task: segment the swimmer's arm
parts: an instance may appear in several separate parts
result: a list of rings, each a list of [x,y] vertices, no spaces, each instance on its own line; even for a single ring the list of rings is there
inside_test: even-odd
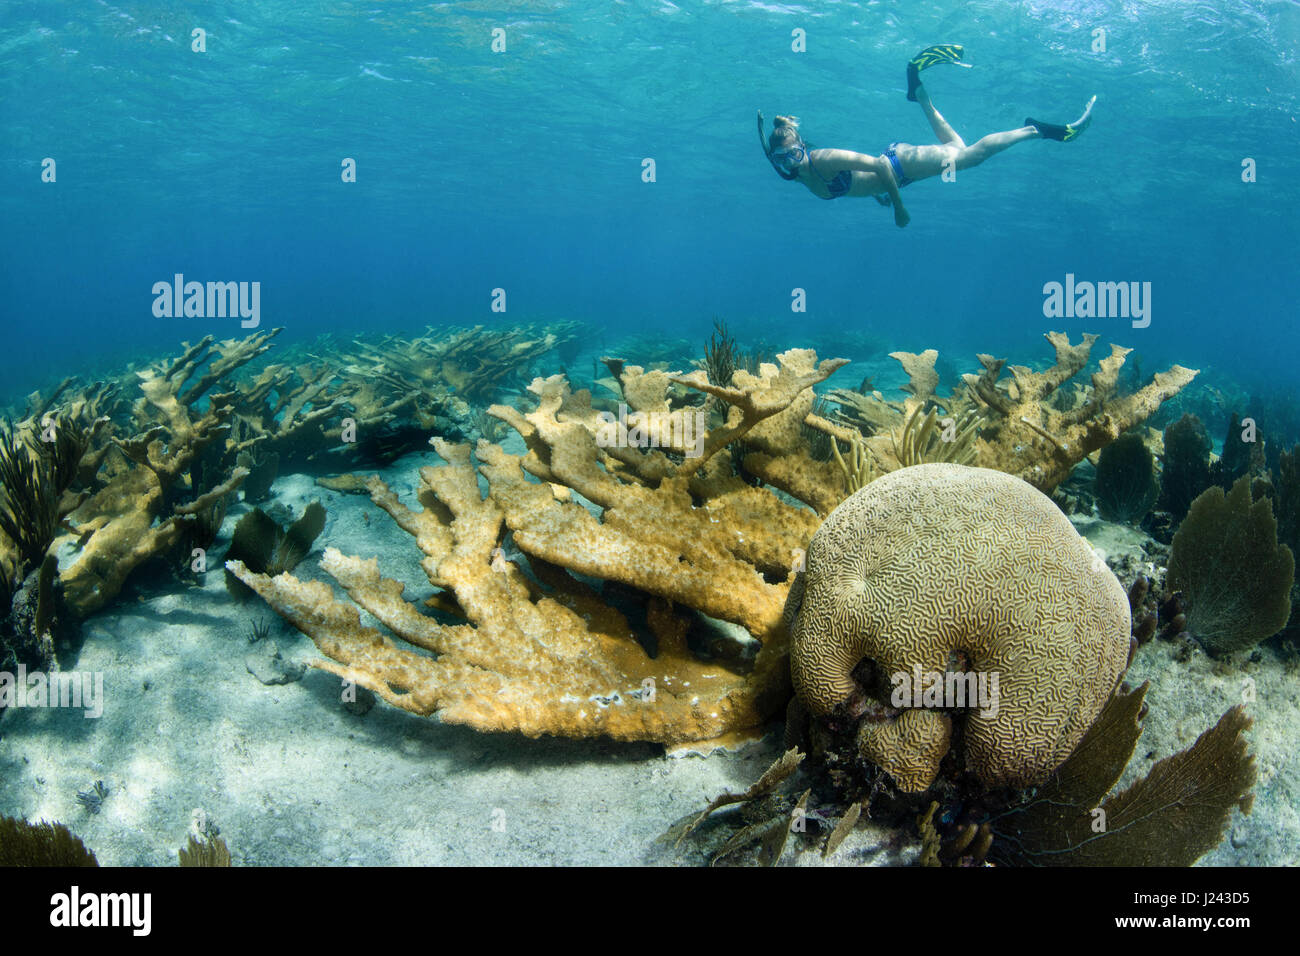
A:
[[[903,205],[899,188],[891,165],[885,157],[873,157],[877,165],[876,173],[886,185],[893,205],[896,225],[901,228],[906,226],[910,221],[910,215]]]
[[[838,149],[820,149],[814,151],[818,169],[826,179],[845,169],[874,173],[886,187],[893,205],[896,225],[904,227],[911,219],[903,204],[890,162],[883,156],[871,156],[853,151]]]

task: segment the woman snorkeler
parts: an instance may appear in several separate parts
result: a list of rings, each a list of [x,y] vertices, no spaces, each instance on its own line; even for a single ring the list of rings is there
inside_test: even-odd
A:
[[[970,67],[961,61],[964,49],[955,43],[926,48],[908,64],[908,99],[919,102],[939,142],[935,145],[916,145],[894,142],[878,158],[849,150],[811,148],[799,135],[797,117],[776,116],[770,136],[765,135],[763,113],[758,113],[759,140],[769,161],[783,179],[800,182],[822,199],[871,196],[883,205],[893,205],[896,225],[902,228],[911,220],[902,202],[899,190],[913,182],[939,175],[947,170],[961,170],[976,166],[991,156],[1025,140],[1043,138],[1065,142],[1074,139],[1090,124],[1095,95],[1089,100],[1080,119],[1062,126],[1027,118],[1022,128],[987,135],[969,147],[935,108],[919,79],[920,71],[941,62]]]

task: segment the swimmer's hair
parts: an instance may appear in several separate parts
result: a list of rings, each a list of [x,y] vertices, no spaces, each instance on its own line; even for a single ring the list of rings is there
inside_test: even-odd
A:
[[[773,118],[773,127],[769,139],[769,145],[771,149],[775,149],[800,143],[802,141],[798,131],[800,122],[796,116],[789,116],[779,115]]]

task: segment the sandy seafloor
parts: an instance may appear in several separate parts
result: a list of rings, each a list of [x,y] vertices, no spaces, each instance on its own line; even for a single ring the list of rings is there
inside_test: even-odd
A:
[[[318,656],[313,645],[255,598],[241,606],[228,595],[219,557],[246,505],[233,504],[203,584],[180,589],[130,582],[115,606],[85,621],[81,653],[63,668],[104,673],[106,704],[102,719],[85,719],[80,712],[14,709],[0,717],[0,813],[65,822],[108,865],[174,865],[196,809],[203,809],[229,844],[235,865],[624,865],[704,862],[700,850],[669,851],[653,841],[673,823],[724,790],[744,790],[781,753],[779,724],[760,742],[735,753],[671,758],[656,746],[483,734],[408,714],[380,702],[362,716],[343,709],[336,677],[310,668],[299,682],[264,686],[245,667],[250,624],[263,617],[284,658],[302,661]],[[1252,745],[1260,769],[1253,814],[1233,813],[1229,836],[1201,862],[1214,865],[1300,864],[1300,675],[1267,650],[1259,663],[1239,662],[1226,671],[1198,651],[1187,664],[1175,661],[1173,646],[1156,641],[1140,650],[1129,681],[1152,680],[1146,726],[1123,786],[1158,759],[1190,744],[1242,695],[1243,678],[1254,680]],[[329,519],[313,553],[294,573],[317,578],[316,558],[326,545],[366,557],[378,555],[382,572],[407,583],[408,600],[431,593],[413,540],[366,498],[327,491],[303,475],[277,479],[273,497],[298,511],[314,498],[325,504]],[[829,862],[840,865],[908,863],[916,858],[916,840],[863,822]],[[1080,528],[1114,559],[1142,560],[1143,535],[1127,528],[1084,519]],[[431,452],[406,457],[380,474],[411,504],[419,465],[441,461]],[[790,839],[782,865],[820,864],[820,839]],[[109,791],[99,813],[90,813],[76,799],[98,779]]]

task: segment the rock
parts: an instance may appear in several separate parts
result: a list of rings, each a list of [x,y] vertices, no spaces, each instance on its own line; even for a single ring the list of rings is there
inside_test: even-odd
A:
[[[285,660],[280,653],[278,647],[273,640],[268,639],[258,643],[256,648],[245,655],[245,668],[262,683],[268,685],[286,684],[300,680],[307,668],[304,663]]]
[[[220,835],[220,829],[207,811],[202,808],[194,808],[191,813],[191,820],[189,830],[189,835],[199,842],[210,842]]]
[[[37,569],[28,574],[12,595],[11,608],[0,609],[0,669],[15,671],[18,665],[25,665],[29,671],[47,672],[56,669],[55,639],[65,637],[59,624],[64,615],[56,612],[53,621],[42,631],[37,624],[41,585],[41,571]],[[47,586],[54,592],[50,606],[60,609],[58,581],[55,577]]]

